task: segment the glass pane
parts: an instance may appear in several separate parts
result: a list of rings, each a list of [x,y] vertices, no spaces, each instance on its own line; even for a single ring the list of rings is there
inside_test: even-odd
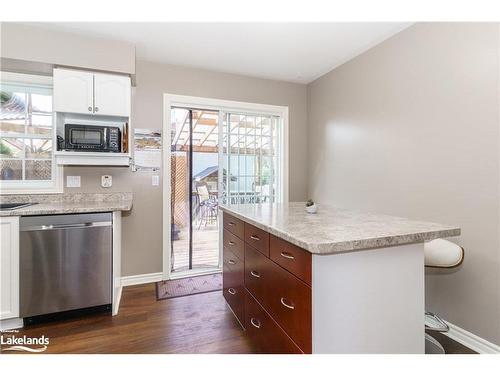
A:
[[[24,133],[25,129],[24,125],[26,118],[26,94],[19,92],[15,92],[7,90],[2,90],[0,93],[0,101],[1,105],[0,109],[0,131],[8,133]]]
[[[0,159],[0,180],[22,180],[22,160],[4,160]]]
[[[3,89],[0,92],[1,113],[3,118],[13,118],[20,117],[24,118],[24,116],[27,112],[26,94],[23,92],[12,91]]]
[[[51,127],[37,126],[27,126],[27,133],[31,135],[46,136],[48,137],[52,135],[52,131]]]
[[[218,112],[203,110],[192,110],[192,123],[190,123],[189,110],[181,108],[174,108],[171,112],[171,122],[172,126],[171,139],[171,192],[172,219],[171,268],[172,272],[186,271],[198,268],[219,268],[218,223],[218,186],[219,172],[218,149]]]
[[[22,158],[23,156],[24,144],[23,139],[19,138],[2,138],[0,141],[0,159],[9,158]]]
[[[48,139],[25,139],[24,141],[26,145],[26,158],[36,158],[40,159],[40,158],[44,159],[51,158],[52,146],[52,140]]]
[[[171,112],[171,123],[172,127],[171,140],[171,262],[170,266],[172,271],[177,271],[186,270],[189,263],[190,231],[189,188],[189,124],[187,124],[189,112],[183,109],[173,109]]]
[[[28,134],[47,136],[50,136],[52,133],[52,115],[47,115],[41,114],[39,115],[33,115],[29,117],[28,122],[27,130]]]
[[[32,112],[35,113],[52,113],[52,95],[31,94],[32,108]]]
[[[229,194],[232,203],[256,203],[271,202],[276,190],[276,175],[279,171],[276,166],[278,156],[277,152],[278,136],[276,129],[280,121],[279,117],[236,114],[230,114],[230,126],[229,142],[232,146],[229,150],[229,164],[227,173],[232,177],[229,183]]]
[[[52,160],[27,160],[25,163],[26,172],[25,170],[25,180],[51,180],[52,170]]]
[[[1,120],[0,121],[0,132],[5,133],[16,135],[21,135],[25,133],[25,120],[23,119],[3,119]]]

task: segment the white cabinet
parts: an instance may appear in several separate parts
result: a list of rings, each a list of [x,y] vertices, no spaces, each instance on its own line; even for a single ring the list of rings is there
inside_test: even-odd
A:
[[[53,83],[54,111],[60,112],[112,116],[130,117],[131,90],[131,82],[130,77],[126,76],[56,68],[54,71]]]
[[[92,114],[94,111],[94,73],[74,70],[58,69],[54,69],[53,84],[53,103],[54,111],[61,112]]]
[[[1,280],[0,289],[0,319],[9,319],[19,317],[19,217],[0,217],[0,235],[1,239],[0,246],[0,274]]]
[[[131,82],[130,77],[97,73],[94,76],[94,113],[99,115],[122,116],[128,117],[130,113]]]

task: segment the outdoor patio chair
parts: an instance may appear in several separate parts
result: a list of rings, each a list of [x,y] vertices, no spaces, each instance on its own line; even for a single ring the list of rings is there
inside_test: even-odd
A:
[[[209,221],[212,222],[217,221],[218,202],[216,197],[211,194],[210,193],[207,183],[197,183],[196,188],[199,200],[200,218],[198,226],[199,230],[204,222],[205,228]]]

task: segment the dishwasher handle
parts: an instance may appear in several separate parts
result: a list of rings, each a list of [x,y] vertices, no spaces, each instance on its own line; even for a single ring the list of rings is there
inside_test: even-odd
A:
[[[20,231],[40,231],[49,230],[72,229],[84,228],[95,227],[103,227],[112,225],[112,221],[104,221],[100,222],[93,222],[73,224],[61,224],[45,225],[33,226],[21,227]]]

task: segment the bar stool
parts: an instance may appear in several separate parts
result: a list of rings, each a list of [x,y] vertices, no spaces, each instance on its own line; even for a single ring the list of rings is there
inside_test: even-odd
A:
[[[457,267],[462,264],[464,257],[464,249],[458,245],[450,241],[442,239],[437,239],[425,243],[424,245],[425,267],[434,268],[443,268],[447,269]],[[425,331],[449,332],[449,326],[438,316],[430,312],[425,312]],[[427,333],[425,333],[425,354],[445,354],[445,351],[442,345],[433,337]]]

